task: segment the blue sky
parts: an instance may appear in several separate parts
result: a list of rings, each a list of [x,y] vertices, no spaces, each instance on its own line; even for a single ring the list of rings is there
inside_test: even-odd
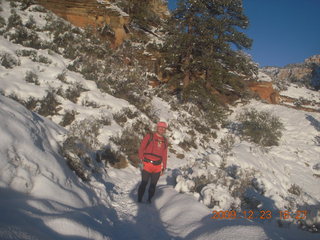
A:
[[[245,32],[253,41],[252,49],[246,52],[252,55],[254,61],[258,63],[261,67],[268,66],[278,66],[282,67],[288,64],[302,62],[307,58],[313,55],[320,54],[320,20],[319,16],[320,8],[320,0],[243,0],[245,13],[250,22],[249,28]],[[176,0],[168,0],[169,9],[174,9]]]

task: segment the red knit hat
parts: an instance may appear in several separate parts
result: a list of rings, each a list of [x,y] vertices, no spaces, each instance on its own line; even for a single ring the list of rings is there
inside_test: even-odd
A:
[[[157,125],[157,127],[162,127],[167,128],[168,126],[166,122],[158,122]]]

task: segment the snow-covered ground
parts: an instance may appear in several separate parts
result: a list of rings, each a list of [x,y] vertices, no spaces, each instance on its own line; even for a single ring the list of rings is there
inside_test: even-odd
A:
[[[237,138],[226,163],[228,169],[254,171],[257,184],[263,190],[263,194],[252,193],[259,203],[255,216],[263,210],[272,212],[272,218],[268,220],[244,218],[244,211],[238,212],[238,219],[214,219],[213,211],[228,211],[233,199],[225,188],[218,185],[212,185],[204,188],[204,196],[213,197],[221,203],[211,209],[206,206],[208,198],[187,191],[189,182],[177,181],[176,177],[188,166],[194,166],[193,175],[200,175],[209,171],[215,172],[221,164],[218,142],[228,134],[228,129],[219,129],[217,139],[188,152],[178,146],[187,136],[188,126],[179,124],[180,113],[172,110],[169,104],[156,96],[151,102],[160,119],[166,120],[173,125],[168,133],[171,148],[178,152],[169,152],[168,171],[159,181],[153,204],[136,204],[136,193],[140,178],[139,170],[131,166],[120,170],[100,165],[100,171],[93,174],[90,182],[84,183],[71,171],[61,153],[60,147],[70,126],[64,128],[58,125],[66,111],[77,111],[76,121],[92,117],[98,118],[105,117],[110,118],[111,124],[100,129],[98,138],[101,144],[108,144],[110,138],[119,134],[123,129],[112,117],[123,108],[137,109],[126,101],[101,92],[94,81],[87,81],[81,74],[65,69],[71,61],[49,50],[35,50],[37,56],[45,57],[49,62],[34,61],[28,56],[18,55],[23,50],[34,50],[11,42],[0,35],[0,58],[7,54],[13,62],[12,69],[0,65],[0,233],[0,239],[78,239],[223,239],[264,239],[320,239],[319,234],[301,230],[293,214],[285,221],[280,221],[280,212],[289,209],[294,212],[307,210],[307,223],[320,222],[320,112],[309,113],[281,106],[252,101],[247,106],[239,105],[233,108],[233,113],[228,117],[231,122],[246,108],[268,111],[279,118],[284,124],[285,129],[279,145],[265,149]],[[45,118],[25,108],[17,102],[6,97],[10,95],[22,100],[27,100],[31,97],[42,99],[51,88],[66,91],[80,85],[84,90],[75,103],[58,95],[59,110],[56,115]],[[319,102],[320,93],[290,86],[284,94],[293,98],[302,97]],[[28,20],[28,14],[38,14],[35,18],[40,25],[44,25],[45,15],[26,11],[21,13],[24,22]],[[10,15],[9,1],[2,1],[2,9],[0,15],[7,20]],[[38,77],[37,81],[31,82],[26,81],[27,72],[34,72]],[[204,159],[210,167],[201,169],[197,164]],[[294,186],[301,192],[295,195],[287,191]],[[58,80],[58,75],[66,70],[65,80]],[[184,158],[178,158],[177,153],[183,154]],[[150,122],[146,116],[141,117]],[[195,141],[199,144],[199,136]]]
[[[108,168],[88,184],[83,183],[73,174],[59,154],[58,141],[65,130],[50,121],[28,110],[13,100],[0,96],[1,142],[0,148],[1,160],[0,188],[1,194],[0,239],[173,239],[318,239],[319,235],[300,230],[295,225],[279,228],[275,221],[242,219],[212,219],[213,215],[210,210],[191,195],[178,193],[173,186],[174,165],[178,165],[174,158],[169,158],[169,172],[160,179],[154,202],[150,204],[136,204],[136,193],[140,178],[138,169],[131,167],[121,170]],[[244,167],[253,166],[261,171],[262,181],[271,187],[265,195],[266,210],[274,211],[282,209],[281,201],[277,201],[277,191],[281,191],[291,183],[297,183],[311,196],[308,200],[319,206],[319,196],[318,179],[312,177],[312,166],[319,161],[319,150],[312,149],[311,141],[317,127],[304,117],[305,113],[279,106],[266,105],[255,102],[253,106],[261,108],[274,108],[288,123],[295,124],[288,114],[295,114],[294,120],[298,120],[304,130],[300,140],[297,133],[301,133],[298,125],[286,124],[287,129],[280,148],[273,149],[267,154],[254,150],[250,153],[248,144],[242,143],[235,146],[232,161]]]

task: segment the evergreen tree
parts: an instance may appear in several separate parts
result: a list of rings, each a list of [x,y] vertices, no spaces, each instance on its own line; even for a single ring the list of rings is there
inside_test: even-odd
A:
[[[239,30],[248,28],[248,18],[243,14],[242,0],[179,0],[177,8],[173,13],[167,27],[168,36],[164,45],[164,54],[166,61],[166,67],[171,67],[173,74],[172,82],[178,87],[181,86],[184,92],[190,92],[190,88],[202,88],[200,92],[222,88],[223,84],[228,84],[236,88],[239,83],[235,80],[239,74],[248,75],[253,68],[248,62],[248,58],[244,54],[240,54],[242,48],[251,48],[252,40]]]
[[[140,27],[146,29],[148,29],[150,25],[158,25],[160,20],[159,19],[159,18],[154,12],[152,8],[152,1],[148,0],[122,0],[117,2],[117,3],[123,10],[129,14],[132,21]]]

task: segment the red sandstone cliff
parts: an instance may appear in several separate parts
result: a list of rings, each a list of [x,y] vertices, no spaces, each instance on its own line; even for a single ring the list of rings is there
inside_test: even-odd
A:
[[[122,44],[124,40],[130,37],[129,30],[130,16],[118,7],[115,4],[115,0],[37,0],[37,2],[57,15],[72,23],[74,25],[80,27],[92,26],[95,28],[100,28],[107,26],[112,32],[111,42],[113,47],[116,47]],[[161,17],[168,15],[168,10],[166,4],[161,0],[151,0],[156,13]]]

